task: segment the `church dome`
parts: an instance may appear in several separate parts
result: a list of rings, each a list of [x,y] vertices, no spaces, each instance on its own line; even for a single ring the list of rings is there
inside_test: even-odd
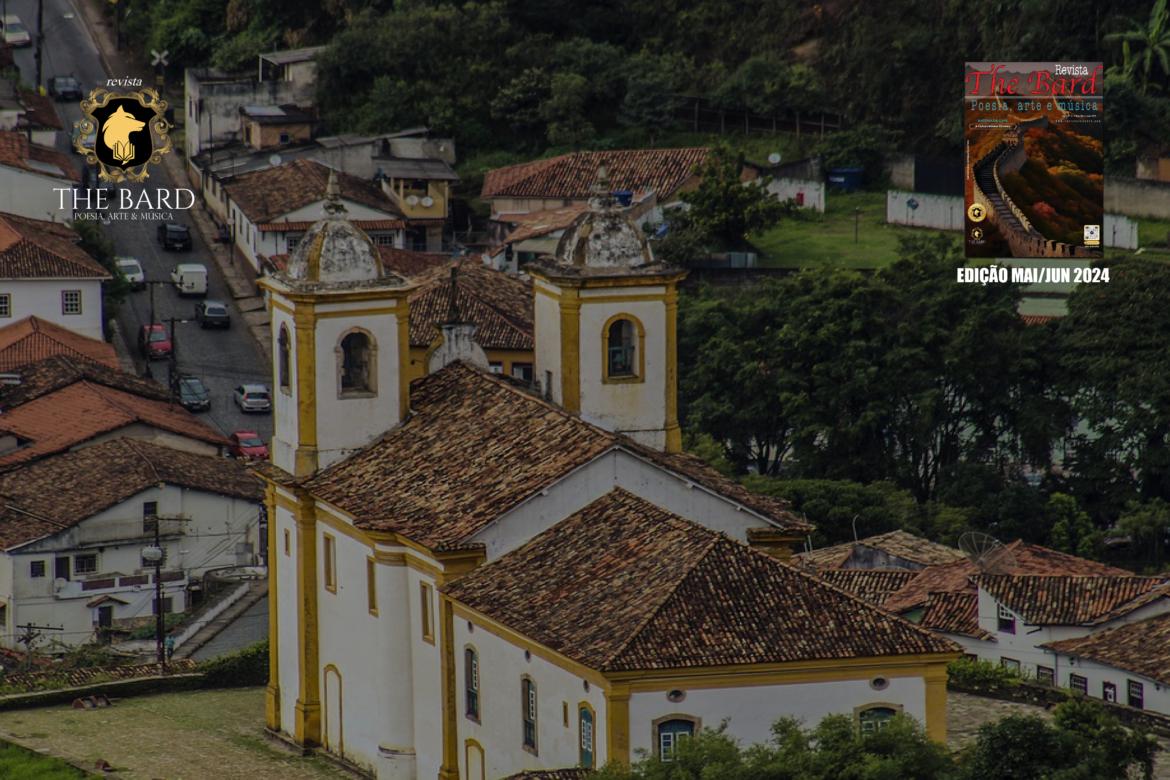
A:
[[[387,277],[377,248],[369,236],[350,222],[341,198],[335,170],[330,176],[326,191],[325,216],[308,229],[298,243],[291,256],[283,276],[289,282],[329,286],[343,286],[374,281]]]
[[[610,190],[606,169],[603,165],[598,171],[598,181],[594,186],[589,209],[579,216],[565,232],[557,245],[556,263],[563,266],[594,268],[630,268],[649,265],[655,262],[645,235],[620,209]]]

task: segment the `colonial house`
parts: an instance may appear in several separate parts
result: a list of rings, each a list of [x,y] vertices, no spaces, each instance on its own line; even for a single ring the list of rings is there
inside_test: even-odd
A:
[[[240,462],[219,456],[196,454],[120,437],[71,452],[61,453],[0,476],[0,645],[15,650],[24,624],[53,627],[52,638],[68,645],[84,644],[157,612],[181,612],[188,608],[188,584],[212,568],[255,563],[263,488]],[[156,525],[163,555],[161,566],[143,558],[143,549],[155,545]],[[155,576],[163,581],[162,604],[156,601]]]
[[[1090,697],[1170,715],[1170,613],[1163,614],[1086,636],[1050,642],[1040,646],[1050,654],[1048,663],[1054,683]]]
[[[430,358],[444,343],[443,324],[454,321],[475,324],[474,338],[486,355],[489,370],[531,383],[534,377],[533,306],[533,285],[495,270],[474,259],[446,267],[447,273],[433,273],[418,283],[409,298],[410,378],[417,379],[429,372]]]
[[[258,274],[271,269],[266,266],[268,256],[292,252],[320,213],[327,196],[327,185],[331,180],[337,184],[340,199],[354,216],[355,223],[374,244],[402,248],[407,225],[402,214],[377,184],[343,173],[337,173],[323,164],[303,159],[239,176],[223,186],[227,221],[236,245]]]
[[[101,340],[103,336],[102,282],[111,278],[109,273],[77,245],[78,234],[61,224],[11,213],[0,213],[0,325],[6,325],[33,315],[90,339]],[[71,185],[67,180],[34,183],[30,181],[14,181],[11,188],[0,186],[0,200],[7,198],[24,199],[31,203],[40,197],[41,187]],[[3,166],[2,151],[5,141],[17,134],[0,132],[0,185],[10,169]],[[39,178],[43,174],[35,173],[28,176]]]
[[[449,316],[427,376],[409,383],[411,285],[388,273],[334,189],[322,220],[308,230],[283,271],[261,280],[270,297],[274,343],[274,423],[271,462],[256,466],[268,482],[271,651],[266,719],[270,730],[306,750],[321,750],[377,778],[500,778],[520,772],[628,762],[641,747],[669,757],[681,737],[726,720],[732,736],[755,740],[777,717],[852,714],[859,729],[876,729],[899,710],[923,720],[933,738],[946,739],[946,665],[960,648],[783,562],[811,529],[776,498],[752,493],[682,451],[676,412],[676,289],[686,272],[656,262],[641,232],[620,213],[603,185],[552,259],[534,265],[534,366],[532,383],[494,374],[461,311]]]
[[[82,336],[50,321],[31,315],[0,328],[0,373],[10,372],[21,367],[58,355],[62,355],[94,361],[115,370],[120,369],[120,364],[112,344]]]
[[[683,192],[698,186],[699,179],[694,170],[707,158],[707,148],[604,151],[584,151],[492,170],[486,174],[480,197],[491,202],[492,220],[502,222],[517,215],[554,210],[589,201],[599,166],[605,166],[612,187],[625,206],[637,202],[650,208],[671,203]]]
[[[0,131],[0,212],[37,220],[64,220],[73,218],[71,190],[82,181],[68,156],[49,147],[30,142],[24,133],[17,131]],[[66,190],[62,200],[61,188]]]
[[[230,443],[221,434],[178,405],[164,387],[88,360],[58,355],[17,369],[14,384],[5,386],[0,402],[0,471],[8,471],[59,453],[77,450],[117,438],[129,438],[202,455],[220,455]]]
[[[520,268],[543,254],[553,254],[564,233],[587,207],[588,203],[576,203],[562,208],[503,217],[497,221],[503,237],[503,243],[489,250],[489,263],[498,270],[516,274]]]
[[[13,130],[18,131],[34,144],[42,147],[55,148],[59,132],[63,131],[63,125],[51,98],[29,91],[17,89],[10,80],[0,79],[0,91],[5,95],[0,100],[0,130]]]

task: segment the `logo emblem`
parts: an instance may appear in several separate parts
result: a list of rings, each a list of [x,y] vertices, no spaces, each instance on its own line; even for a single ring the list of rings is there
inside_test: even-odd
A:
[[[1084,225],[1084,243],[1087,245],[1100,245],[1100,225]]]
[[[971,237],[976,240],[981,239],[984,235],[982,230],[978,228],[974,228],[971,232]]]
[[[967,209],[968,216],[972,221],[979,222],[984,220],[986,216],[986,209],[982,204],[974,203]]]
[[[99,165],[99,179],[114,183],[123,181],[142,182],[148,177],[147,168],[150,163],[160,164],[163,154],[171,150],[172,141],[168,134],[173,126],[163,117],[168,105],[150,88],[128,94],[112,93],[102,87],[92,91],[88,100],[82,101],[81,106],[84,117],[79,123],[79,132],[74,141],[75,149],[86,156],[87,163]]]

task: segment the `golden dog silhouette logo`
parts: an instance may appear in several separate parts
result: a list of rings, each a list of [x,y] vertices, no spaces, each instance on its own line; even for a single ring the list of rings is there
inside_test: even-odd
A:
[[[148,178],[147,168],[150,163],[161,163],[162,155],[173,149],[169,133],[172,127],[165,117],[167,105],[152,88],[126,94],[112,93],[101,87],[92,91],[88,100],[82,101],[81,106],[84,117],[79,124],[79,132],[74,141],[75,148],[86,157],[88,163],[98,165],[100,180],[116,183],[122,181],[141,182]],[[90,149],[85,142],[91,138],[93,143]]]

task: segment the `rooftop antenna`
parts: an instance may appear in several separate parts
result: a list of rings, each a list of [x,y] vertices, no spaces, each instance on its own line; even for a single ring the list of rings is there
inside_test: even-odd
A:
[[[1016,567],[1015,556],[1009,548],[990,535],[976,531],[963,533],[957,545],[962,553],[979,569],[980,573],[1001,575],[1013,573]]]

